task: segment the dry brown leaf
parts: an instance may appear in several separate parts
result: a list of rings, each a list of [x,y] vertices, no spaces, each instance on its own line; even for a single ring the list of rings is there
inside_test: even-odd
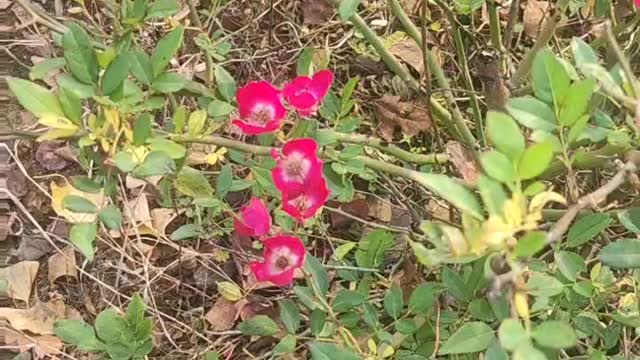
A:
[[[334,12],[333,7],[327,0],[302,0],[303,23],[306,25],[321,25],[326,24],[329,19],[330,19]]]
[[[48,170],[55,171],[61,170],[68,166],[70,163],[68,160],[58,154],[57,150],[65,146],[66,142],[61,140],[55,140],[53,141],[44,141],[39,144],[35,154],[35,158],[38,163]]]
[[[77,273],[75,252],[72,246],[67,246],[60,252],[53,254],[48,260],[48,278],[50,283],[53,284],[60,276],[68,276],[77,279]]]
[[[11,298],[28,302],[30,297],[32,286],[35,280],[39,265],[38,261],[23,261],[0,270],[0,279],[4,279],[7,284],[7,295]]]
[[[523,16],[523,20],[524,34],[533,39],[536,39],[540,29],[544,26],[547,20],[545,15],[550,9],[550,3],[547,1],[527,0]]]
[[[342,204],[339,208],[344,212],[361,219],[367,220],[369,212],[369,205],[366,199],[355,199],[350,202]],[[330,215],[331,225],[333,229],[346,229],[353,224],[356,220],[351,217],[346,216],[335,212],[331,212]]]
[[[446,144],[446,152],[449,156],[450,160],[466,182],[473,183],[477,180],[480,174],[480,170],[470,151],[459,142],[451,141]]]
[[[56,321],[67,319],[81,319],[81,315],[74,309],[68,306],[61,300],[55,300],[48,302],[38,302],[32,307],[28,309],[0,308],[0,318],[6,319],[14,330],[27,331],[37,334],[45,335],[50,334],[54,334],[53,328]]]
[[[404,135],[411,137],[416,135],[421,132],[428,130],[432,128],[432,122],[426,110],[423,108],[410,103],[401,101],[399,96],[385,95],[375,103],[376,114],[379,124],[379,129],[381,137],[387,141],[392,141],[395,130],[399,126]]]
[[[392,219],[393,211],[392,206],[390,202],[376,197],[372,197],[368,200],[369,204],[369,216],[383,222],[390,222]]]
[[[71,186],[65,179],[65,185],[60,186],[53,181],[50,184],[52,203],[52,207],[57,214],[63,217],[72,223],[91,222],[95,221],[97,217],[97,214],[83,213],[78,213],[67,210],[63,206],[63,200],[68,195],[75,195],[83,197],[94,203],[99,209],[103,206],[106,200],[102,189],[97,193],[92,193],[84,192]]]
[[[8,0],[0,0],[0,10],[6,10],[13,2],[14,1]]]
[[[9,170],[6,181],[7,187],[11,193],[18,197],[23,197],[28,191],[31,183],[27,180],[24,174],[16,164],[12,164]]]
[[[10,347],[10,350],[14,352],[26,352],[33,349],[34,359],[41,359],[53,355],[59,354],[63,347],[64,343],[58,338],[52,335],[27,335],[11,329],[0,328],[0,341]]]
[[[182,209],[175,211],[177,210],[170,208],[157,208],[152,210],[151,209],[152,226],[155,231],[162,236],[166,236],[166,230],[167,226],[181,214],[186,210]]]
[[[52,248],[51,245],[47,239],[39,234],[22,234],[19,247],[11,254],[20,260],[36,260],[50,252]]]
[[[149,209],[147,197],[145,193],[142,193],[135,198],[126,201],[126,203],[123,209],[123,216],[127,224],[137,227],[140,234],[150,235],[154,234],[152,220]]]
[[[430,199],[426,206],[426,210],[428,214],[430,214],[433,219],[440,220],[448,222],[451,221],[450,216],[451,215],[449,207],[444,206],[439,202],[435,200]]]
[[[424,71],[424,63],[422,51],[420,47],[412,38],[406,38],[399,42],[394,43],[389,49],[390,52],[408,64],[419,73],[422,74]]]
[[[211,309],[210,309],[205,316],[206,320],[211,324],[211,331],[223,331],[230,330],[234,325],[240,314],[240,310],[249,302],[245,299],[241,299],[236,302],[232,302],[221,296],[216,301]]]
[[[127,175],[125,182],[125,186],[129,189],[133,189],[136,188],[144,186],[142,185],[150,184],[157,185],[163,177],[162,175],[152,176],[144,179],[140,179],[132,177],[131,175]]]

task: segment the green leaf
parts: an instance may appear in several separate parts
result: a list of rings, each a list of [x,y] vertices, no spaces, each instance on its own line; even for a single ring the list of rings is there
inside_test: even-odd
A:
[[[305,48],[300,55],[297,60],[297,68],[296,66],[298,76],[311,76],[313,72],[313,60],[314,48]]]
[[[461,301],[468,301],[471,296],[468,292],[464,281],[460,275],[456,272],[452,270],[448,267],[444,267],[442,271],[442,282],[445,287],[450,294],[457,299]]]
[[[294,286],[293,290],[296,296],[301,303],[311,310],[313,310],[318,306],[315,301],[313,291],[311,288],[303,286]]]
[[[568,232],[566,246],[570,248],[579,246],[588,242],[604,230],[611,224],[612,220],[608,214],[602,213],[595,213],[583,216],[576,221],[571,227]]]
[[[233,174],[231,166],[226,165],[222,167],[216,183],[216,188],[217,194],[220,199],[224,199],[233,184]]]
[[[54,114],[64,117],[64,113],[57,97],[52,92],[41,86],[26,80],[10,77],[6,77],[8,85],[11,91],[16,97],[21,105],[28,111],[37,116],[45,114]]]
[[[356,242],[346,242],[336,247],[333,255],[337,260],[341,260],[358,245],[357,244]]]
[[[83,111],[81,99],[73,92],[69,90],[64,87],[60,87],[58,97],[60,104],[66,117],[77,125],[81,125],[81,120]]]
[[[150,151],[160,151],[164,152],[171,158],[175,160],[184,158],[186,155],[186,150],[185,146],[164,138],[152,138],[149,143],[149,147]]]
[[[156,0],[148,7],[147,12],[146,19],[156,18],[165,18],[177,14],[181,9],[179,3],[175,0]]]
[[[326,296],[329,286],[329,279],[326,270],[320,261],[315,257],[307,253],[305,264],[303,265],[305,272],[309,273],[309,277],[307,277],[307,282],[310,287],[315,289],[320,292],[321,295]]]
[[[63,200],[63,206],[64,208],[74,212],[95,214],[98,210],[97,206],[91,201],[81,196],[73,195],[67,195]]]
[[[532,335],[536,342],[545,347],[557,349],[562,349],[572,347],[576,345],[578,340],[577,336],[573,328],[566,322],[554,320],[548,320],[537,326],[533,331]]]
[[[293,301],[286,299],[278,300],[280,312],[280,317],[287,330],[290,334],[295,334],[299,327],[300,326],[301,318],[299,311],[296,305]]]
[[[485,205],[490,215],[502,215],[504,202],[507,200],[507,195],[502,184],[484,175],[481,174],[477,182],[478,189]]]
[[[496,151],[487,151],[489,152],[482,153],[480,157],[480,162],[485,173],[491,177],[503,183],[507,183],[508,184],[514,182],[516,178],[516,174],[514,166],[511,160],[507,156],[500,152]]]
[[[181,226],[177,229],[169,236],[172,241],[179,241],[198,237],[202,232],[202,227],[198,224],[186,224]]]
[[[592,47],[582,40],[580,38],[574,37],[571,43],[571,47],[577,67],[581,67],[586,64],[598,64],[598,58],[595,52]]]
[[[417,182],[428,189],[432,191],[444,199],[450,202],[459,209],[468,213],[474,217],[479,219],[483,218],[481,206],[473,193],[463,185],[455,180],[447,176],[439,174],[434,174],[420,173],[413,179]]]
[[[398,286],[394,286],[386,293],[383,299],[383,303],[385,311],[388,315],[395,319],[399,318],[402,313],[403,307],[404,306],[403,299],[402,289]]]
[[[416,314],[420,314],[424,313],[431,308],[435,303],[437,284],[431,283],[426,283],[421,285],[414,289],[409,299],[408,309],[411,313]]]
[[[217,89],[224,99],[230,102],[234,99],[236,92],[236,84],[234,79],[223,67],[218,65],[214,70]]]
[[[533,144],[525,150],[518,166],[518,176],[524,180],[532,179],[538,176],[544,172],[551,162],[553,158],[553,148],[552,144],[548,142]]]
[[[135,168],[132,175],[139,178],[142,178],[159,175],[165,175],[174,172],[176,168],[173,160],[163,151],[152,151],[147,155],[142,164]]]
[[[94,257],[95,249],[94,242],[97,235],[97,227],[95,223],[79,223],[73,225],[70,230],[69,237],[70,242],[75,245],[82,254],[90,261],[92,261]]]
[[[560,281],[553,277],[540,273],[534,273],[529,279],[527,283],[527,289],[529,290],[529,294],[536,297],[551,297],[559,294],[563,292],[564,286]]]
[[[500,344],[497,339],[494,339],[490,344],[485,353],[485,359],[498,360],[509,360],[509,357],[505,350],[503,350]]]
[[[527,333],[519,320],[510,318],[503,320],[498,330],[498,337],[502,346],[506,349],[510,351],[514,351],[520,344],[524,342],[528,342],[529,338]]]
[[[68,74],[64,73],[56,77],[56,81],[59,87],[68,91],[72,93],[77,97],[81,99],[87,99],[96,96],[96,90],[94,86],[83,83],[79,81],[75,78]]]
[[[132,324],[138,324],[144,320],[144,315],[146,307],[143,300],[140,295],[137,293],[133,295],[127,307],[127,321]]]
[[[150,136],[151,135],[152,121],[153,120],[151,115],[147,113],[143,113],[137,118],[134,125],[133,134],[133,142],[135,146],[139,146],[143,145]]]
[[[273,355],[277,356],[282,355],[293,353],[296,347],[296,343],[297,343],[295,335],[288,334],[283,338],[278,343],[273,349]]]
[[[367,236],[360,240],[355,256],[357,264],[362,267],[369,268],[377,268],[381,266],[384,258],[385,253],[394,243],[394,235],[382,229],[377,229],[368,233]]]
[[[112,230],[120,230],[122,226],[122,214],[119,208],[111,205],[104,208],[99,212],[98,216],[101,222],[108,228]]]
[[[186,106],[182,105],[175,110],[174,114],[172,119],[174,127],[174,132],[177,134],[181,134],[183,131],[186,124],[187,118],[187,111]]]
[[[63,68],[66,64],[65,58],[48,58],[38,63],[33,66],[29,73],[29,79],[33,81],[45,78],[51,72]]]
[[[272,319],[265,315],[258,315],[254,317],[240,323],[237,328],[241,331],[243,335],[258,336],[270,336],[276,334],[278,331],[278,326]]]
[[[116,309],[111,308],[103,311],[96,317],[95,324],[95,329],[99,338],[108,344],[112,345],[120,343],[120,344],[125,343],[129,340],[129,335],[128,326],[126,320],[119,315]]]
[[[220,358],[220,356],[218,352],[216,351],[207,351],[209,352],[205,353],[205,357],[204,360],[219,360]]]
[[[105,95],[109,95],[122,85],[123,81],[127,78],[131,61],[128,54],[121,54],[116,57],[109,65],[106,69],[102,77],[102,91]]]
[[[489,138],[495,147],[502,153],[507,155],[516,162],[520,157],[525,148],[525,140],[517,124],[510,116],[503,113],[492,111],[487,112],[487,133]]]
[[[312,360],[363,360],[360,356],[348,350],[331,343],[314,342],[309,344],[310,351]]]
[[[482,322],[468,322],[462,326],[453,334],[449,338],[439,351],[439,355],[456,354],[460,354],[478,352],[484,350],[488,347],[494,336],[491,327]]]
[[[61,320],[54,323],[54,332],[56,336],[66,343],[74,345],[80,350],[96,352],[105,350],[105,344],[103,343],[97,338],[93,327],[87,324],[82,320]]]
[[[569,88],[571,79],[566,69],[553,53],[547,48],[537,53],[532,68],[532,81],[534,92],[536,97],[550,104],[554,104],[556,111],[558,111]]]
[[[355,307],[360,305],[366,300],[366,296],[360,292],[343,289],[338,291],[332,304],[332,308],[334,312],[339,313],[344,312],[350,310]]]
[[[175,184],[176,189],[182,193],[193,198],[209,198],[213,197],[213,188],[204,174],[200,171],[187,166],[184,166],[178,173],[176,177]]]
[[[563,101],[558,117],[560,123],[565,126],[570,126],[578,120],[581,116],[587,112],[592,95],[596,87],[596,82],[592,79],[585,79],[576,82],[570,86]]]
[[[171,93],[176,92],[180,90],[184,87],[186,80],[184,77],[179,74],[175,73],[163,73],[158,75],[152,83],[151,86],[152,89],[161,93]]]
[[[513,254],[516,257],[520,258],[529,257],[534,255],[541,250],[546,246],[547,242],[546,233],[538,231],[532,231],[534,232],[529,232],[519,239],[515,247]]]
[[[203,110],[199,110],[191,113],[188,120],[187,127],[187,131],[190,136],[195,136],[199,135],[204,129],[206,123],[207,117],[207,112]]]
[[[180,48],[183,40],[184,28],[183,26],[178,26],[158,42],[151,57],[151,61],[153,72],[156,76],[160,75],[164,70]]]
[[[567,143],[571,144],[575,142],[582,137],[583,134],[585,134],[585,130],[590,130],[587,127],[589,119],[589,115],[587,114],[579,118],[574,122],[570,128],[566,138]],[[594,129],[596,128],[591,128]]]
[[[618,268],[636,268],[640,267],[640,240],[634,239],[622,239],[607,245],[601,250],[598,256],[599,260],[606,265]]]
[[[152,83],[155,77],[152,64],[150,59],[148,55],[143,51],[139,49],[129,51],[130,71],[133,76],[137,79],[144,84],[148,86]]]
[[[586,271],[587,269],[584,259],[576,253],[565,251],[559,251],[554,254],[554,258],[556,262],[561,273],[568,279],[574,282],[577,280],[577,275],[581,272]]]
[[[640,207],[636,207],[618,212],[618,218],[621,224],[628,230],[635,233],[640,233]]]
[[[542,352],[534,347],[531,343],[527,342],[520,345],[515,351],[512,356],[512,360],[548,360],[547,356]]]
[[[99,69],[98,61],[89,36],[81,26],[73,22],[67,25],[69,30],[62,35],[62,44],[64,56],[67,66],[76,79],[86,84],[97,84]]]
[[[85,176],[71,176],[71,180],[73,187],[84,192],[93,193],[97,193],[104,188],[100,184],[89,178]]]
[[[207,109],[209,116],[214,117],[222,117],[226,116],[235,110],[234,106],[226,102],[214,99],[208,105]]]
[[[316,336],[320,334],[324,328],[326,322],[327,314],[319,308],[315,308],[310,315],[310,328],[312,335]]]
[[[121,152],[116,153],[113,160],[116,166],[119,169],[124,172],[129,172],[133,171],[136,166],[136,162],[133,159],[131,153],[123,151],[119,151]]]
[[[352,16],[356,14],[357,8],[360,2],[360,0],[342,0],[339,6],[338,11],[340,18],[345,21],[349,20]]]
[[[556,116],[552,109],[545,103],[531,96],[511,98],[507,105],[507,110],[515,120],[523,126],[535,130],[553,131],[557,129]]]

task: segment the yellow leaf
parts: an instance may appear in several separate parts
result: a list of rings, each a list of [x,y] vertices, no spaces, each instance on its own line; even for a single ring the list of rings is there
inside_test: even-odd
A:
[[[367,345],[369,349],[370,353],[375,354],[377,353],[377,348],[376,344],[374,340],[370,338],[367,343]]]
[[[514,303],[516,310],[516,311],[521,318],[525,320],[528,320],[530,315],[529,310],[528,302],[526,293],[520,292],[516,292],[514,296]]]
[[[50,184],[52,203],[52,207],[56,213],[73,223],[92,222],[96,220],[96,214],[82,213],[78,213],[68,210],[63,207],[63,199],[69,195],[75,195],[83,197],[95,204],[100,209],[105,203],[105,198],[103,190],[97,193],[90,193],[84,192],[75,188],[65,181],[65,185],[59,186],[53,181]]]
[[[149,153],[149,150],[144,146],[138,146],[127,151],[132,154],[132,158],[136,163],[141,164]]]
[[[35,140],[39,142],[59,139],[68,138],[74,136],[77,132],[77,128],[75,129],[53,129],[48,131],[42,135]]]
[[[225,281],[221,282],[216,282],[218,291],[225,299],[235,302],[243,298],[242,290],[235,284],[231,282]]]
[[[512,198],[505,201],[503,207],[503,211],[505,222],[509,225],[514,228],[519,226],[523,223],[524,219],[525,209],[525,199],[523,195],[519,193],[514,193]]]
[[[462,231],[458,228],[446,225],[441,225],[440,228],[444,234],[449,244],[450,249],[453,255],[457,257],[467,254],[469,247]]]
[[[212,257],[216,262],[221,263],[225,263],[229,260],[230,256],[229,252],[219,249],[214,249],[212,255]]]
[[[106,123],[111,125],[113,129],[117,131],[120,127],[120,113],[116,110],[118,109],[105,107],[104,109],[104,113],[105,121]]]
[[[557,202],[561,204],[566,204],[566,201],[562,195],[558,193],[550,191],[546,191],[538,194],[534,196],[531,200],[529,204],[529,213],[536,213],[541,212],[545,205],[549,202]]]
[[[52,114],[42,114],[38,120],[38,123],[53,129],[68,130],[73,130],[75,131],[79,128],[74,123],[67,119],[58,115]]]
[[[483,225],[483,230],[484,232],[481,243],[493,249],[498,250],[503,248],[507,240],[512,236],[513,232],[513,228],[509,224],[505,223],[501,217],[496,215],[492,215]]]
[[[380,346],[380,350],[379,352],[382,358],[387,358],[392,356],[395,352],[394,348],[391,346],[385,343]]]

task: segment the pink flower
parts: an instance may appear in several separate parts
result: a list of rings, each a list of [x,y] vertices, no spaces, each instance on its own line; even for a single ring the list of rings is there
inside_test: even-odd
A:
[[[310,179],[322,176],[322,162],[317,156],[318,145],[314,139],[307,138],[290,140],[282,148],[281,155],[274,151],[272,155],[276,161],[276,165],[272,171],[272,177],[276,188],[282,192],[296,192],[301,190],[305,183],[307,183]]]
[[[253,262],[249,265],[253,273],[258,281],[269,281],[278,286],[285,286],[292,282],[295,270],[303,266],[305,259],[305,248],[301,240],[295,237],[282,235],[279,235],[263,241],[264,247],[264,262]]]
[[[300,76],[285,85],[282,92],[286,101],[297,110],[300,115],[307,116],[315,114],[321,101],[327,94],[333,82],[333,73],[329,70],[318,71],[312,78],[305,76]]]
[[[240,214],[238,218],[234,218],[234,227],[237,233],[241,235],[248,236],[257,237],[265,235],[269,232],[272,223],[272,219],[266,206],[259,199],[252,197],[249,203],[240,210]]]
[[[239,115],[240,118],[232,121],[232,124],[240,128],[245,135],[256,135],[274,132],[279,129],[286,115],[286,110],[281,100],[280,91],[267,82],[261,81],[259,82],[251,82],[246,85],[237,91],[236,98],[238,103]]]
[[[301,222],[314,216],[326,202],[329,198],[330,192],[323,176],[311,178],[299,191],[288,191],[282,192],[282,208],[284,212]]]

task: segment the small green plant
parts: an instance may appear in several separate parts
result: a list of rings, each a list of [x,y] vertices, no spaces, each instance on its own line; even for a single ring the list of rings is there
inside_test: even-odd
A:
[[[132,297],[125,314],[119,314],[118,310],[113,308],[102,311],[97,317],[94,328],[81,320],[64,320],[56,323],[54,329],[56,335],[65,342],[75,346],[81,350],[97,353],[104,353],[111,359],[123,360],[128,359],[143,359],[153,349],[152,336],[152,319],[144,317],[145,305],[140,296],[137,294]]]

